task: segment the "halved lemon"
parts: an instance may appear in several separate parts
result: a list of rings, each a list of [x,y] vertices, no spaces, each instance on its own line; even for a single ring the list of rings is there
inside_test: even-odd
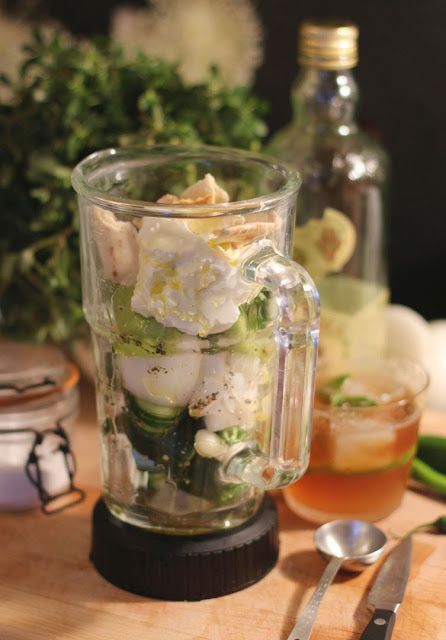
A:
[[[325,208],[322,218],[309,220],[305,225],[296,228],[294,234],[294,259],[303,266],[314,278],[318,278],[326,274],[340,271],[353,255],[356,243],[356,230],[349,218],[341,212],[332,208]]]

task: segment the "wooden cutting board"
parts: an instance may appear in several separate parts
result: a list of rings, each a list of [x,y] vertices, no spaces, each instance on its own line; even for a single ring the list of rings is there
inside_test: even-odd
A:
[[[89,563],[90,517],[93,505],[99,494],[99,449],[91,392],[88,388],[83,394],[84,405],[73,440],[79,463],[78,483],[88,490],[86,502],[58,515],[47,517],[37,512],[0,515],[0,640],[285,640],[323,570],[324,563],[313,548],[312,538],[314,527],[293,515],[285,505],[279,493],[275,494],[279,510],[281,552],[277,567],[260,582],[245,590],[222,598],[192,603],[154,601],[119,590],[101,578]],[[393,640],[446,640],[446,536],[419,533],[414,538],[414,559],[408,588],[395,625]],[[366,604],[366,596],[378,567],[374,566],[359,575],[340,574],[327,592],[311,640],[356,640],[369,619]],[[431,520],[446,513],[446,503],[424,493],[407,490],[401,509],[379,523],[389,536],[402,533],[421,522]],[[422,426],[423,432],[446,433],[446,415],[427,413]]]

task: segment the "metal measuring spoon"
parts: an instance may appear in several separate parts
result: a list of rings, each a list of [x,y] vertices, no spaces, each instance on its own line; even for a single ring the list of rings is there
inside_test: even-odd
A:
[[[320,604],[327,589],[340,569],[353,572],[361,571],[378,560],[384,550],[387,540],[385,534],[378,528],[366,522],[355,520],[336,520],[323,525],[316,530],[314,540],[317,549],[329,562],[315,590],[298,619],[287,640],[308,640],[311,634]]]

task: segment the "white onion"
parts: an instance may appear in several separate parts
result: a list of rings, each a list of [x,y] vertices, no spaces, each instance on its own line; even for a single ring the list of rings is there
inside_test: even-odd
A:
[[[430,344],[430,348],[427,366],[430,377],[430,382],[428,396],[428,402],[431,407],[442,410],[446,410],[446,320],[438,320],[430,323],[431,337]]]
[[[201,456],[207,458],[212,458],[221,459],[227,453],[229,446],[216,434],[206,429],[203,429],[196,432],[194,445],[196,452]]]
[[[189,353],[181,355],[140,357],[117,355],[117,362],[122,378],[123,386],[131,393],[139,398],[161,406],[172,406],[183,407],[187,405],[199,378],[201,360],[203,355],[195,353]]]
[[[419,314],[414,310],[408,307],[401,305],[391,305],[386,309],[387,332],[387,353],[392,356],[399,357],[408,357],[425,365],[428,357],[430,341],[430,330],[428,322]]]

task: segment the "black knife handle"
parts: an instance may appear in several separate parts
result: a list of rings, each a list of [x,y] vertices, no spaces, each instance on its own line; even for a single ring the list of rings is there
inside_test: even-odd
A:
[[[393,631],[396,615],[393,611],[382,609],[376,609],[369,623],[358,640],[389,640]]]

